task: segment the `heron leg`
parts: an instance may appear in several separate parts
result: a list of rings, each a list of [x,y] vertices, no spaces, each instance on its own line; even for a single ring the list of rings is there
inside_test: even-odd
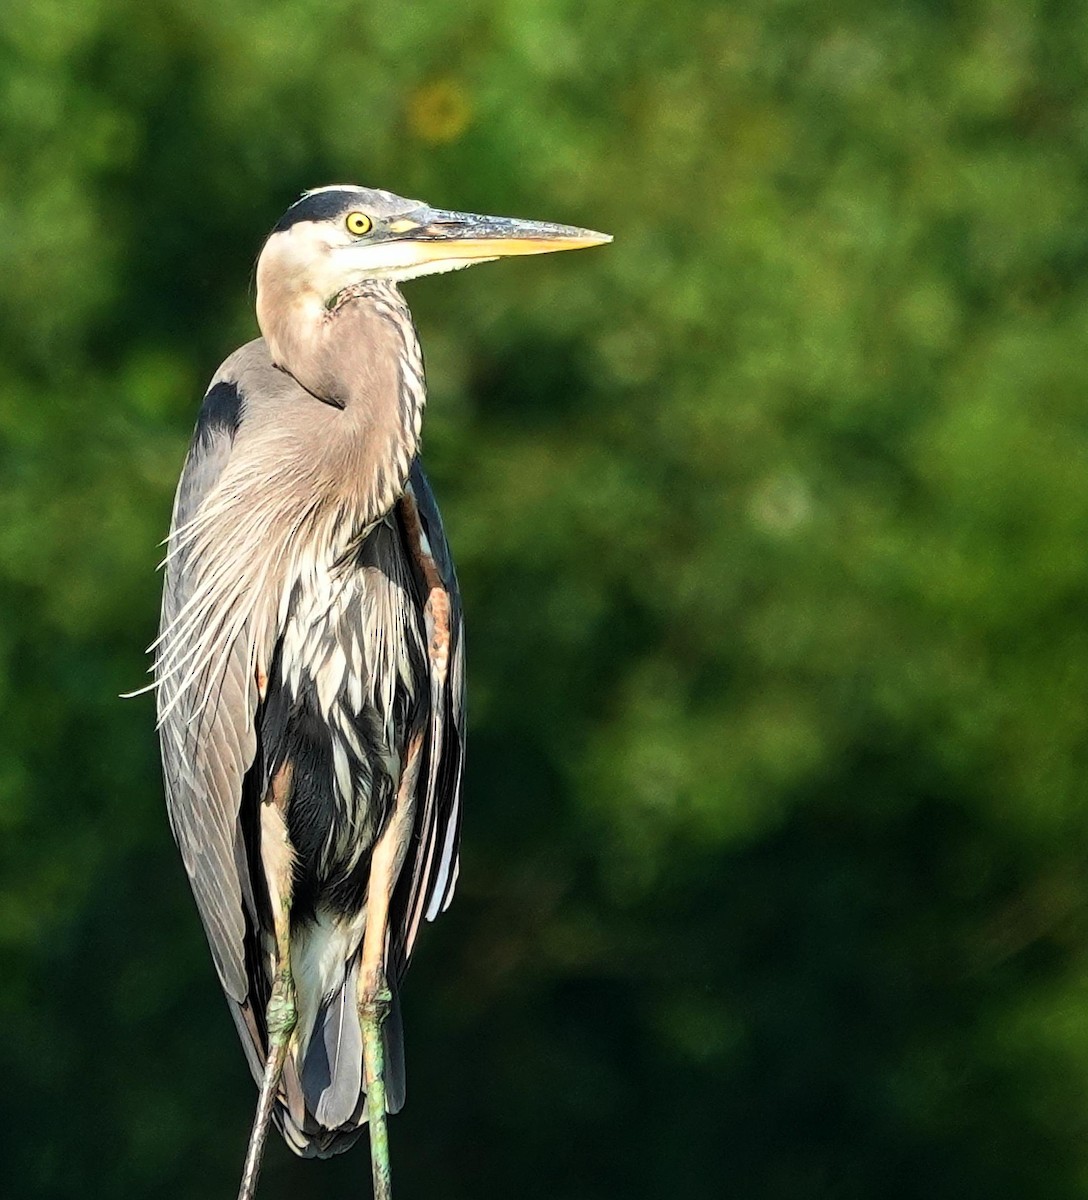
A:
[[[388,1145],[383,1026],[388,1014],[392,998],[383,970],[379,967],[372,977],[359,1006],[363,1044],[364,1073],[366,1090],[369,1137],[371,1152],[374,1200],[391,1200],[391,1172]]]
[[[246,1157],[238,1200],[253,1200],[262,1160],[265,1143],[284,1065],[297,1019],[294,990],[289,971],[281,971],[277,975],[267,1009],[268,1053],[258,1103]]]
[[[414,820],[422,734],[416,734],[409,742],[393,809],[372,851],[367,897],[367,910],[358,995],[358,1009],[362,1031],[364,1076],[372,1167],[374,1200],[391,1200],[391,1175],[388,1144],[383,1027],[391,1006],[392,995],[385,972],[390,900],[408,848]]]
[[[258,1103],[246,1156],[238,1200],[253,1200],[269,1126],[284,1066],[297,1021],[297,1006],[290,957],[290,910],[294,858],[287,832],[286,807],[290,789],[291,769],[288,763],[273,779],[261,810],[261,858],[267,881],[274,925],[276,966],[271,993],[266,1009],[268,1050]]]

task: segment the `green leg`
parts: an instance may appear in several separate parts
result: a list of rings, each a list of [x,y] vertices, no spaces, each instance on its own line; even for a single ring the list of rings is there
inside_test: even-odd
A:
[[[297,1019],[294,987],[289,969],[284,968],[277,974],[267,1009],[267,1021],[269,1048],[258,1104],[246,1158],[238,1200],[253,1200],[272,1112],[285,1060]]]
[[[383,974],[379,970],[373,987],[359,1005],[362,1032],[370,1146],[371,1152],[374,1200],[391,1200],[391,1175],[388,1144],[382,1027],[388,1014],[392,998]]]

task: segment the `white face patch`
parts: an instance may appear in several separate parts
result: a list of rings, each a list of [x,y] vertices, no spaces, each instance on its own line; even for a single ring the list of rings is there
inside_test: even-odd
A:
[[[328,223],[304,221],[271,235],[266,242],[258,261],[257,270],[258,305],[262,293],[279,294],[286,292],[299,297],[315,294],[324,297],[329,286],[335,287],[333,229]]]
[[[461,269],[483,261],[492,261],[499,255],[473,254],[467,244],[464,249],[470,252],[458,255],[456,242],[417,241],[406,238],[370,243],[363,240],[355,244],[334,248],[330,256],[336,265],[331,274],[342,279],[337,291],[351,284],[369,279],[399,281]]]

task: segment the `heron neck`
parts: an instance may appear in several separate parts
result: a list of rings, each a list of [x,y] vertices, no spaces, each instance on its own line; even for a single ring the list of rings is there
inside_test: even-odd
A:
[[[387,511],[401,494],[418,451],[426,395],[422,357],[412,318],[400,290],[390,283],[366,281],[342,292],[331,307],[315,301],[298,301],[277,328],[264,331],[275,363],[317,398],[343,411],[328,425],[331,441],[327,448],[329,465],[358,482],[362,507],[375,516]]]

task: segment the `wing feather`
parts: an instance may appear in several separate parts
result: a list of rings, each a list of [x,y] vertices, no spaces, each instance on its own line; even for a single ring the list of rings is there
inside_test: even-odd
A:
[[[390,958],[396,976],[407,968],[422,919],[432,920],[449,904],[456,875],[460,831],[461,795],[465,743],[464,634],[461,601],[457,580],[437,505],[418,460],[411,469],[403,509],[405,539],[419,586],[422,615],[428,639],[430,710],[426,770],[414,836],[395,896]]]
[[[185,865],[222,985],[232,999],[242,1004],[248,989],[245,965],[243,887],[247,883],[240,868],[238,814],[244,777],[256,754],[253,714],[256,696],[248,678],[249,642],[243,630],[198,686],[184,687],[183,672],[161,674],[157,691],[165,790],[171,826]],[[175,533],[191,524],[214,489],[229,459],[243,401],[235,383],[215,381],[205,397],[177,492],[171,526],[171,550],[166,562],[160,634],[168,630],[192,598],[192,589],[199,584],[199,573],[186,569],[192,543],[174,542]],[[202,703],[206,693],[214,702]]]

